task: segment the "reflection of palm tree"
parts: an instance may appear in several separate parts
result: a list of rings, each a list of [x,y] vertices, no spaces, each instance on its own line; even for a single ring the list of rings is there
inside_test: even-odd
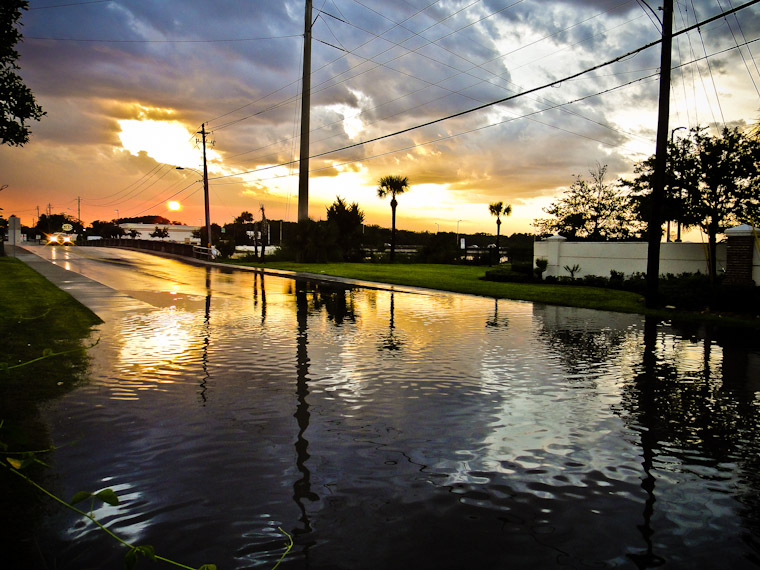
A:
[[[400,350],[403,344],[403,340],[397,337],[395,333],[394,316],[395,311],[394,298],[394,293],[390,292],[390,313],[389,332],[384,338],[380,346],[381,349],[393,351]]]
[[[394,262],[396,238],[396,211],[397,203],[396,196],[402,194],[410,189],[408,178],[397,175],[389,175],[380,178],[378,182],[377,194],[379,198],[383,198],[389,195],[391,196],[392,222],[391,246],[390,255],[390,261]]]

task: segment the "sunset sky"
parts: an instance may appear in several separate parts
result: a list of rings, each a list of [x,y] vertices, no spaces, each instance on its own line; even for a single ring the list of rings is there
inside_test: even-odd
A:
[[[412,191],[399,197],[397,228],[426,231],[496,232],[487,205],[499,199],[514,206],[502,227],[502,233],[532,231],[531,221],[580,174],[600,163],[609,165],[609,180],[631,173],[634,163],[654,153],[660,48],[656,46],[579,77],[513,100],[398,134],[392,134],[559,80],[634,50],[661,37],[658,3],[614,0],[314,0],[311,149],[309,216],[319,220],[338,195],[362,207],[368,224],[390,225],[390,201],[376,196],[377,179],[391,173],[409,177]],[[82,221],[154,214],[198,226],[203,218],[203,194],[197,171],[203,167],[198,132],[203,122],[208,132],[211,219],[223,225],[246,209],[257,214],[262,203],[269,219],[297,220],[300,101],[304,16],[304,1],[93,0],[33,0],[23,16],[20,73],[47,113],[24,147],[0,147],[0,208],[32,226],[38,212],[81,214]],[[760,116],[760,3],[674,39],[670,127],[753,125]],[[674,32],[742,4],[739,0],[676,1]],[[179,202],[180,210],[170,210],[169,201]]]

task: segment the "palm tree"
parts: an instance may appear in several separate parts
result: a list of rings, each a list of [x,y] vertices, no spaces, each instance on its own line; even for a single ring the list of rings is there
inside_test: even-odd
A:
[[[397,175],[388,175],[380,178],[378,182],[377,194],[379,198],[384,198],[388,195],[391,195],[392,223],[391,250],[390,251],[390,261],[394,262],[396,232],[395,225],[397,201],[396,196],[410,190],[408,178]]]
[[[496,244],[497,265],[501,259],[500,254],[500,230],[501,222],[500,217],[501,215],[508,216],[512,213],[512,207],[508,204],[506,205],[501,201],[489,204],[489,211],[491,215],[496,216],[497,229]]]

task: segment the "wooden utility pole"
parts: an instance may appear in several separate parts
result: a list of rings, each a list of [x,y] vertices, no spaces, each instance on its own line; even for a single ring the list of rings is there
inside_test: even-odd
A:
[[[301,123],[299,171],[298,222],[308,221],[309,177],[309,142],[310,120],[310,85],[311,63],[311,39],[312,17],[312,0],[305,0],[305,23],[303,57],[302,86]]]
[[[658,127],[657,132],[654,178],[652,190],[651,209],[648,230],[648,248],[646,290],[646,306],[650,308],[657,306],[658,302],[660,247],[662,232],[662,208],[664,199],[665,176],[667,165],[671,59],[673,8],[673,0],[664,0],[663,12],[661,54]]]
[[[205,217],[205,222],[207,234],[207,241],[206,246],[208,250],[209,259],[211,256],[212,238],[211,234],[210,211],[208,177],[207,164],[206,145],[206,138],[205,123],[203,123],[200,133],[202,135],[203,157],[203,177],[204,195]]]

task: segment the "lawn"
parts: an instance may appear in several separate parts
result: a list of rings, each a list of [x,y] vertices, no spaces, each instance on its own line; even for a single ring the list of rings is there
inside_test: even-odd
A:
[[[543,303],[631,313],[644,313],[644,304],[642,296],[631,292],[603,288],[580,286],[568,286],[556,284],[531,284],[503,283],[481,280],[488,268],[483,266],[435,264],[395,264],[349,263],[303,264],[288,262],[273,262],[255,263],[233,259],[231,263],[268,269],[300,272],[321,276],[333,276],[356,280],[417,287],[498,298],[505,298]]]
[[[4,338],[0,356],[0,368],[13,367],[25,362],[45,356],[45,360],[54,360],[50,353],[58,353],[74,350],[88,334],[91,326],[101,321],[94,313],[22,262],[11,257],[0,257],[0,338]]]

